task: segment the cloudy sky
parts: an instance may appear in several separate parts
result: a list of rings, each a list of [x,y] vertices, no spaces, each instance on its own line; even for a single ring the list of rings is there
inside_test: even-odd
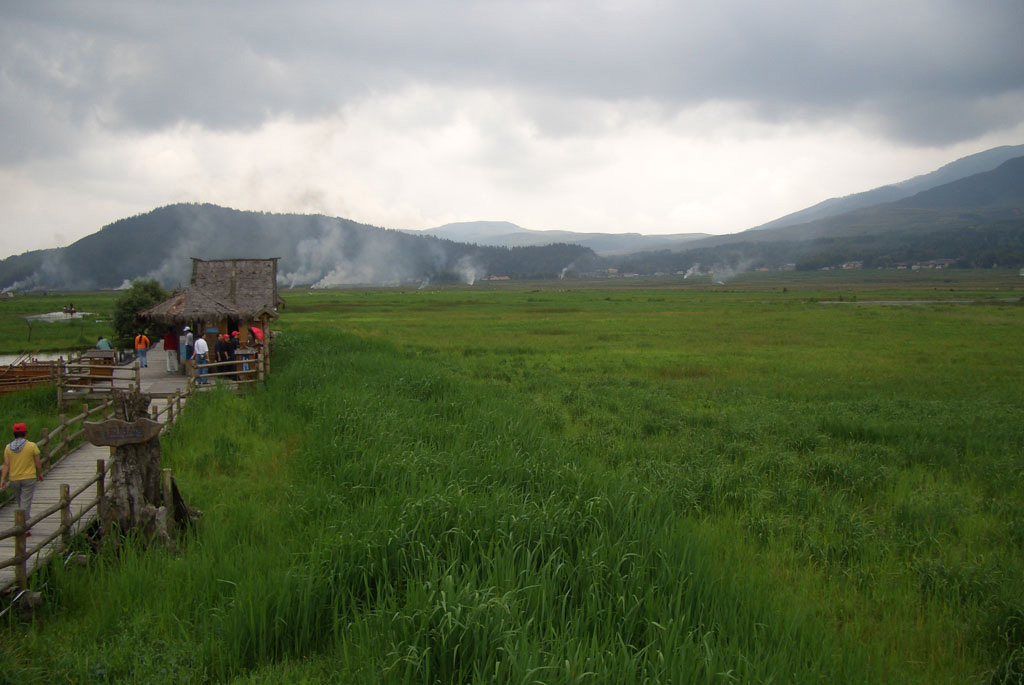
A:
[[[210,202],[240,209],[328,214],[386,227],[423,229],[454,221],[507,220],[532,229],[655,233],[739,231],[818,202],[925,173],[959,157],[999,145],[1024,143],[1024,3],[1019,0],[780,0],[769,2],[730,0],[489,0],[274,1],[0,0],[0,229],[3,255],[68,244],[114,220],[180,201]]]

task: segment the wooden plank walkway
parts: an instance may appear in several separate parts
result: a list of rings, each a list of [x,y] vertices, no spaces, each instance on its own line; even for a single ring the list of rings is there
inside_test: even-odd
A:
[[[32,505],[34,516],[60,502],[60,484],[68,484],[72,493],[97,475],[97,459],[109,459],[110,449],[85,443],[52,467],[37,486]],[[149,366],[141,370],[140,385],[142,392],[154,394],[151,410],[155,406],[162,410],[176,391],[187,392],[187,379],[183,374],[167,374],[163,349],[154,349],[149,352]],[[26,539],[28,549],[57,531],[60,525],[60,513],[56,512],[36,524],[32,529],[32,535]],[[28,564],[29,574],[48,561],[51,556],[59,552],[60,538],[34,552]],[[71,517],[77,516],[95,497],[95,487],[92,487],[71,503]],[[0,532],[14,526],[14,504],[9,502],[0,509]],[[0,568],[0,593],[12,587],[15,581],[14,567]],[[14,557],[14,538],[0,539],[0,564]],[[75,525],[75,532],[87,526],[97,513],[94,509]],[[30,426],[29,438],[38,437],[38,427],[33,431]],[[159,420],[164,423],[168,414],[162,411]],[[9,427],[0,425],[0,429],[9,435]]]

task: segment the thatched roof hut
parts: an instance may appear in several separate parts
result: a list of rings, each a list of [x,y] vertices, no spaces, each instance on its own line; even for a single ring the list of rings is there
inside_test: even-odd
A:
[[[277,259],[241,259],[203,260],[193,257],[193,270],[190,286],[167,300],[139,313],[140,318],[159,323],[164,323],[178,326],[200,322],[230,319],[255,322],[270,318],[278,318],[277,309],[285,304],[277,291]]]
[[[237,307],[216,297],[209,293],[197,288],[189,288],[174,295],[169,299],[139,313],[140,318],[159,323],[164,323],[181,326],[199,321],[216,320],[230,316],[241,318],[241,312]]]
[[[139,317],[150,322],[180,329],[188,324],[197,335],[205,335],[212,348],[218,334],[239,331],[242,342],[250,339],[249,328],[259,328],[263,339],[269,341],[269,321],[278,318],[277,309],[285,304],[277,291],[277,259],[237,259],[203,260],[193,257],[193,268],[190,286],[166,300],[139,313]]]

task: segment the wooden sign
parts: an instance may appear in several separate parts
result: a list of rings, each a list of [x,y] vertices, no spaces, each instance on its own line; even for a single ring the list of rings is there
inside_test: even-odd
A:
[[[147,442],[155,438],[162,428],[162,424],[152,420],[143,418],[130,422],[114,419],[98,422],[84,422],[85,437],[91,444],[99,446],[120,446]]]

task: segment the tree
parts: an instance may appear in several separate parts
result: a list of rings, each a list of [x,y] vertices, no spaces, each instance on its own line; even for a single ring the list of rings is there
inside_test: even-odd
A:
[[[171,295],[163,290],[156,280],[137,280],[115,301],[114,310],[115,344],[119,347],[128,347],[132,345],[134,337],[139,331],[140,327],[138,312],[148,308],[167,299]]]

